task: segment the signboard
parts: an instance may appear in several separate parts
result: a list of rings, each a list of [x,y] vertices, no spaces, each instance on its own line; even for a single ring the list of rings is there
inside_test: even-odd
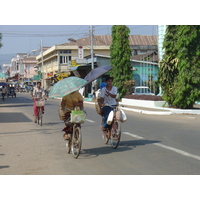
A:
[[[78,49],[78,57],[79,59],[83,59],[84,57],[84,53],[83,46],[79,46]]]
[[[40,77],[42,76],[38,75],[34,75],[33,79],[36,80],[40,80]]]
[[[76,63],[81,64],[86,64],[87,62],[87,60],[83,58],[84,59],[78,59],[77,58]]]
[[[47,73],[47,77],[52,77],[53,76],[53,72],[49,72],[51,73]]]

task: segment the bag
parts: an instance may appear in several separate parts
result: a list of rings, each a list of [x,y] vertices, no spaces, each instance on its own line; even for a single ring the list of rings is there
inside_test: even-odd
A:
[[[58,107],[58,114],[61,121],[62,121],[66,120],[65,113],[62,109],[61,111],[61,102]]]
[[[122,109],[121,111],[122,117],[121,121],[122,123],[126,121],[127,119],[126,115]]]
[[[122,122],[122,123],[126,121],[127,119],[127,118],[123,110],[118,110],[116,113],[116,119]]]
[[[102,117],[103,115],[103,110],[100,105],[100,99],[96,99],[95,102],[95,107],[97,114],[101,115]]]
[[[71,113],[71,123],[84,123],[85,117],[84,112],[80,110],[72,110]]]
[[[114,115],[114,113],[115,112],[111,111],[108,116],[107,120],[107,124],[110,125],[112,123]]]

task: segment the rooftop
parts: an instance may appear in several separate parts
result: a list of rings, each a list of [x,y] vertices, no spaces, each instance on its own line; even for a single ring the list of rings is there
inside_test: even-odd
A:
[[[157,36],[155,35],[129,35],[129,39],[130,43],[128,44],[133,45],[157,45]],[[94,45],[98,46],[107,45],[105,46],[110,46],[112,42],[112,36],[110,35],[94,35]],[[71,46],[76,45],[77,47],[77,43],[79,45],[87,46],[85,45],[90,45],[90,37],[86,37],[84,38],[78,39],[75,41],[71,41],[67,43],[61,44],[59,44],[64,46],[67,45]]]

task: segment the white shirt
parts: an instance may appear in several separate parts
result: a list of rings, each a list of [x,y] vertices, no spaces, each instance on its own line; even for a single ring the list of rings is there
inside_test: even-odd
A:
[[[38,89],[36,86],[33,91],[33,97],[40,99],[43,98],[41,97],[45,95],[45,94],[44,90],[42,88]]]
[[[111,96],[106,93],[106,89],[107,90],[105,86],[103,89],[102,87],[101,93],[101,97],[104,98],[104,104],[107,104],[111,106],[112,105],[116,105],[117,104],[116,99],[111,97]],[[117,95],[117,87],[113,86],[111,90],[109,91],[108,92],[114,95]]]

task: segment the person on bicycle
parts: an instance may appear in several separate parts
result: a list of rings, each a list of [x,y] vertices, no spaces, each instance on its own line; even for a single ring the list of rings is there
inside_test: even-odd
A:
[[[77,105],[82,111],[83,107],[83,98],[79,91],[76,91],[72,93],[67,95],[62,98],[60,106],[61,106],[61,111],[63,111],[65,116],[64,119],[65,122],[68,118],[69,119],[71,110],[74,110],[74,109]],[[65,130],[65,134],[63,136],[65,140],[68,140],[69,138],[68,134],[72,133],[71,132],[71,127],[67,125],[66,126],[63,130],[64,132]],[[68,110],[69,108],[70,110]]]
[[[113,110],[110,106],[117,106],[117,100],[116,102],[117,92],[117,87],[113,86],[113,79],[112,77],[108,77],[107,79],[106,77],[106,87],[103,87],[101,90],[101,106],[103,107],[103,111],[104,121],[102,125],[102,130],[105,131],[111,126],[107,124],[107,119],[109,114],[111,110]],[[108,105],[110,105],[109,106],[105,106]]]
[[[33,104],[34,108],[34,122],[37,123],[38,109],[36,105],[36,100],[41,100],[43,98],[47,99],[46,98],[45,93],[43,88],[41,88],[41,82],[38,82],[37,85],[33,90],[32,96],[34,101],[34,106]],[[41,107],[43,112],[44,114],[44,106]]]
[[[6,90],[5,86],[3,86],[2,91],[2,99],[4,102],[4,98],[6,95],[7,90]]]

